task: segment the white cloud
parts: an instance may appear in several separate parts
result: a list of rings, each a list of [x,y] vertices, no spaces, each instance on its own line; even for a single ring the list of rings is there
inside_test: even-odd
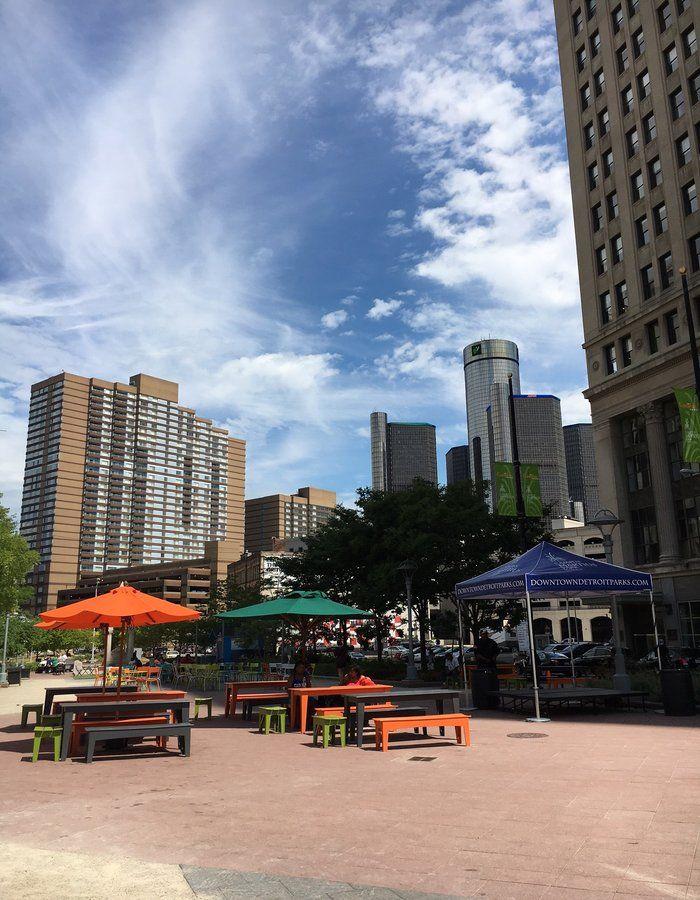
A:
[[[398,219],[403,219],[406,215],[405,210],[401,209],[391,209],[387,214],[387,218],[395,220]]]
[[[366,317],[372,320],[378,320],[389,317],[402,307],[403,302],[395,299],[383,300],[380,298],[374,298],[372,307],[366,312]]]
[[[342,324],[348,320],[349,316],[347,311],[343,309],[337,309],[322,316],[321,321],[323,326],[328,329],[337,329]]]
[[[359,299],[357,294],[352,293],[346,296],[340,300],[341,305],[346,306],[352,306],[357,299]]]
[[[590,403],[583,395],[583,387],[578,390],[561,392],[558,395],[561,401],[562,415],[562,420],[564,425],[591,421],[591,416]]]

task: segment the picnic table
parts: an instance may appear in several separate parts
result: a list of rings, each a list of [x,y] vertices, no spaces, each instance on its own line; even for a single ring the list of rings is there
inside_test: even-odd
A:
[[[69,696],[95,694],[116,693],[117,688],[108,686],[106,688],[101,685],[94,686],[84,685],[70,687],[49,687],[45,688],[45,696],[43,710],[43,715],[49,715],[51,711],[55,697],[62,695]],[[127,686],[122,686],[122,693],[127,693],[134,692],[138,689],[136,685],[129,685]]]
[[[291,701],[290,716],[290,728],[294,727],[298,722],[301,733],[306,732],[306,723],[308,708],[308,701],[310,697],[334,696],[344,696],[348,694],[370,695],[374,697],[377,692],[386,692],[392,690],[392,686],[384,684],[368,685],[367,686],[349,685],[318,686],[294,688],[289,689]]]
[[[402,700],[411,701],[426,700],[434,702],[437,714],[443,714],[447,705],[447,712],[459,713],[459,691],[442,688],[395,688],[388,690],[380,691],[367,695],[365,691],[353,693],[349,691],[345,693],[344,700],[346,711],[352,706],[356,706],[356,743],[360,749],[363,745],[363,733],[365,721],[365,706],[370,703],[395,702]],[[441,728],[441,735],[445,730]]]
[[[254,681],[231,681],[226,683],[225,717],[235,718],[237,702],[244,700],[246,695],[250,693],[261,694],[271,694],[264,699],[274,700],[279,699],[287,699],[286,686],[288,682],[284,679],[270,679]]]
[[[181,724],[189,722],[189,701],[185,699],[168,699],[156,700],[150,699],[144,699],[97,701],[59,701],[60,713],[62,717],[62,738],[60,758],[63,762],[67,758],[70,745],[74,719],[76,715],[88,715],[92,713],[102,716],[107,713],[114,713],[116,722],[120,712],[131,718],[135,712],[152,715],[162,712],[172,712],[177,722]]]
[[[646,702],[647,692],[630,690],[626,691],[613,689],[582,687],[559,687],[539,689],[539,699],[540,703],[548,716],[552,705],[558,704],[560,708],[564,706],[568,708],[573,704],[582,709],[589,705],[595,713],[599,701],[602,707],[608,706],[615,701],[625,699],[630,711],[632,699],[641,699],[643,710],[646,710]],[[497,692],[489,692],[499,698],[504,710],[509,703],[513,713],[517,710],[523,711],[525,706],[534,703],[534,693],[533,689],[513,690],[501,690]]]
[[[174,690],[150,691],[131,691],[121,695],[123,699],[131,702],[143,699],[163,700],[174,699],[183,699],[186,695],[186,691],[173,689]],[[76,696],[77,702],[107,702],[116,698],[114,692],[108,693],[90,694],[86,694],[81,691]]]

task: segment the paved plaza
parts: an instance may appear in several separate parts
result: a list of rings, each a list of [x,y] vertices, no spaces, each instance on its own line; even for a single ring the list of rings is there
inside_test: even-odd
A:
[[[220,698],[212,720],[194,724],[191,758],[157,755],[149,748],[127,756],[55,763],[46,755],[36,764],[28,763],[31,731],[19,729],[19,705],[42,698],[44,686],[57,680],[35,676],[21,686],[0,691],[0,896],[9,898],[218,897],[343,896],[405,898],[439,896],[513,898],[626,897],[700,898],[700,732],[697,718],[669,720],[655,713],[566,714],[545,725],[533,725],[508,713],[474,714],[471,748],[410,736],[382,755],[367,741],[365,749],[313,748],[309,735],[257,735],[250,723],[224,721]]]

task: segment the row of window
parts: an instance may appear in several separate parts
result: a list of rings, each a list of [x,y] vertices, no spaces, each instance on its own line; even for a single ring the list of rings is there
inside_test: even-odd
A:
[[[597,0],[587,0],[582,7],[578,7],[572,15],[572,23],[574,35],[580,34],[584,26],[584,9],[587,20],[591,20],[597,13]],[[664,0],[657,12],[661,33],[668,29],[672,21],[671,0]],[[619,3],[611,12],[611,21],[613,30],[616,34],[620,32],[624,23],[623,3]],[[629,18],[633,18],[639,10],[641,0],[627,0],[626,5]],[[690,8],[692,0],[675,0],[675,4],[679,17]]]
[[[617,342],[611,342],[603,347],[604,366],[606,375],[613,375],[621,368],[626,368],[632,365],[633,344],[631,335],[623,335]],[[678,343],[680,326],[678,312],[674,309],[666,314],[663,318],[667,346],[671,346]],[[659,351],[661,344],[661,327],[658,319],[654,319],[645,325],[645,329],[648,353],[652,355]]]

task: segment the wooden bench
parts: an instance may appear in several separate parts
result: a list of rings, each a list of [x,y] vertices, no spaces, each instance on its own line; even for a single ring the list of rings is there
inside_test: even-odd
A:
[[[152,724],[167,724],[172,721],[170,715],[164,715],[160,716],[147,716],[118,719],[106,719],[74,720],[72,728],[69,754],[72,756],[78,754],[80,748],[80,744],[88,728],[94,727],[113,728],[119,726],[141,725]]]
[[[317,707],[314,711],[314,715],[331,716],[343,716],[347,713],[356,713],[356,707],[352,707],[348,710],[341,706],[339,707]],[[365,707],[366,711],[375,710],[392,710],[397,708],[394,704],[388,702],[384,703],[371,705]]]
[[[375,715],[374,719],[375,729],[375,747],[385,753],[388,749],[388,740],[390,732],[422,727],[426,734],[428,726],[441,727],[454,727],[456,739],[458,744],[470,745],[469,716],[462,713],[450,713],[452,714],[398,716],[392,717]]]
[[[106,727],[103,725],[95,727],[89,727],[85,729],[86,741],[86,749],[85,762],[90,764],[93,760],[95,745],[97,741],[153,737],[159,740],[163,738],[166,743],[169,737],[178,737],[178,749],[185,756],[190,756],[190,739],[191,727],[190,723],[166,724],[159,724],[123,725],[119,723],[113,726]]]

